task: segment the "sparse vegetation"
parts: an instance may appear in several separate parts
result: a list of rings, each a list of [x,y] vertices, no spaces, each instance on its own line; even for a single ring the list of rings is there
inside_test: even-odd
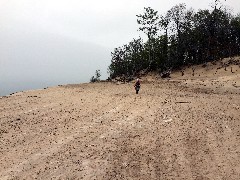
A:
[[[90,82],[94,83],[95,82],[99,82],[100,80],[101,75],[100,70],[96,70],[95,72],[95,76],[92,76],[90,80]]]

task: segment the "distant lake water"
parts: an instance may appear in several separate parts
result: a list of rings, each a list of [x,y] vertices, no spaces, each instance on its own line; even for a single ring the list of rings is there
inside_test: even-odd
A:
[[[111,50],[107,48],[94,44],[80,41],[57,35],[41,33],[32,33],[24,35],[24,31],[21,32],[17,31],[11,30],[4,32],[0,32],[0,95],[1,96],[7,95],[11,93],[28,90],[37,89],[42,89],[46,87],[68,84],[72,84],[89,82],[91,77],[95,75],[95,71],[99,69],[102,75],[101,79],[107,79],[107,68],[110,64],[111,54]]]
[[[0,96],[4,96],[9,95],[9,94],[23,91],[39,89],[43,89],[47,87],[51,87],[59,85],[70,84],[75,84],[84,83],[88,81],[78,81],[80,82],[74,81],[76,82],[71,81],[67,82],[63,81],[55,82],[21,82],[15,81],[17,82],[11,82],[13,83],[7,82],[1,82],[0,92]]]

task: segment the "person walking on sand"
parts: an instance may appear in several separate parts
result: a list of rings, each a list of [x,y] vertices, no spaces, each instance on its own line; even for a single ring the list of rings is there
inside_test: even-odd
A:
[[[137,95],[140,89],[141,83],[140,85],[140,81],[141,80],[137,79],[134,86],[136,91],[136,93]]]

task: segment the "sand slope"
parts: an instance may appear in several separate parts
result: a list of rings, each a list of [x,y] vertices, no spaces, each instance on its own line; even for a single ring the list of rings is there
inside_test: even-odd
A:
[[[96,83],[92,84],[70,85],[17,93],[7,97],[0,97],[0,179],[117,179],[195,179],[199,180],[206,179],[239,179],[240,175],[240,69],[237,65],[234,73],[225,71],[214,74],[214,64],[211,71],[200,67],[195,73],[206,74],[203,76],[191,75],[191,70],[186,68],[184,76],[174,72],[170,80],[155,80],[159,78],[149,76],[142,79],[142,85],[139,96],[134,93],[133,84]]]

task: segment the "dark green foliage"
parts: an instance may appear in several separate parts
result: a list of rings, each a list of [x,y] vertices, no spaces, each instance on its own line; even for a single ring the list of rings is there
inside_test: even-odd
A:
[[[148,61],[147,56],[144,45],[141,38],[137,39],[134,39],[128,44],[118,48],[113,49],[115,51],[111,53],[112,57],[111,64],[109,67],[108,71],[110,74],[110,78],[114,78],[118,76],[127,76],[125,77],[133,76],[138,72],[148,66]]]
[[[100,70],[96,70],[95,74],[96,75],[91,77],[90,82],[92,82],[92,83],[100,81],[100,77],[101,75]]]
[[[144,14],[136,15],[138,17],[137,22],[140,25],[139,30],[144,32],[147,35],[148,39],[148,45],[146,50],[148,51],[148,69],[153,71],[156,63],[154,63],[155,50],[154,43],[154,39],[156,36],[159,30],[159,25],[160,23],[158,14],[156,13],[159,13],[150,7],[146,7],[148,8],[144,8],[145,10]]]
[[[152,39],[157,33],[159,29],[159,19],[158,12],[154,10],[150,7],[146,7],[148,8],[144,8],[145,10],[144,14],[136,15],[138,17],[137,21],[139,25],[140,25],[139,30],[144,32],[148,37],[148,39]]]
[[[96,83],[96,80],[94,76],[92,76],[90,80],[90,82],[94,83],[95,81]]]
[[[222,8],[219,0],[214,0],[213,10],[200,10],[196,13],[191,9],[186,9],[185,4],[180,4],[173,7],[164,15],[158,15],[158,12],[149,7],[143,9],[146,11],[141,15],[137,15],[137,21],[140,26],[139,30],[144,32],[149,39],[144,43],[142,39],[133,39],[133,41],[126,45],[115,49],[112,55],[111,65],[109,67],[110,78],[114,78],[118,76],[126,76],[124,77],[134,76],[138,73],[143,70],[151,71],[156,69],[160,72],[170,69],[175,69],[185,65],[198,64],[216,60],[220,58],[231,57],[236,55],[240,55],[240,14],[236,16],[233,15]]]
[[[97,80],[99,81],[101,76],[100,70],[96,70],[95,75]]]

